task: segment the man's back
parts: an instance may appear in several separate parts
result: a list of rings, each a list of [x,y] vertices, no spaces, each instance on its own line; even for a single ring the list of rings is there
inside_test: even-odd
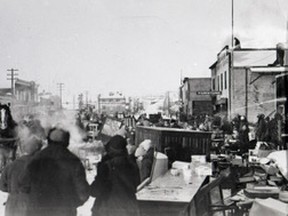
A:
[[[51,215],[55,216],[59,215],[76,215],[76,208],[84,203],[89,198],[89,186],[86,180],[85,171],[79,159],[74,155],[64,146],[50,145],[49,144],[47,148],[38,153],[28,167],[28,171],[30,188],[29,194],[30,194],[30,215]]]

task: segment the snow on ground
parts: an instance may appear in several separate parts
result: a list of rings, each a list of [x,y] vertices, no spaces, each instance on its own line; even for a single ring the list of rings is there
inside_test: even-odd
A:
[[[1,191],[0,192],[0,215],[4,215],[2,216],[6,215],[4,214],[5,210],[5,203],[7,199],[7,196],[8,194]]]
[[[85,202],[83,206],[79,207],[77,210],[77,216],[91,216],[91,211],[95,198],[91,197],[89,197],[89,199]],[[87,171],[86,174],[87,180],[90,185],[93,181],[95,177],[96,171],[95,169],[90,170],[92,171]]]

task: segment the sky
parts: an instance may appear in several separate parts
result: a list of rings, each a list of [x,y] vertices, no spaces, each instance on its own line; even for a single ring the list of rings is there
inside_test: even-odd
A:
[[[0,0],[0,87],[9,87],[10,83],[7,79],[7,69],[14,68],[18,69],[18,78],[26,80],[32,80],[39,84],[39,89],[58,94],[57,83],[64,83],[63,96],[65,101],[71,101],[75,95],[88,91],[88,97],[93,100],[99,94],[111,91],[121,91],[127,96],[137,96],[159,94],[169,91],[178,91],[181,77],[210,77],[209,67],[216,61],[217,53],[226,45],[231,44],[231,0],[79,0]],[[275,48],[277,43],[286,41],[287,35],[287,25],[288,5],[287,0],[234,0],[234,26],[235,36],[240,39],[242,48]]]

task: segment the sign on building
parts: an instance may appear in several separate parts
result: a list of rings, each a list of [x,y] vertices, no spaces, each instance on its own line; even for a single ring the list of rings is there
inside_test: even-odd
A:
[[[199,95],[220,95],[223,93],[220,91],[197,91],[196,94]]]

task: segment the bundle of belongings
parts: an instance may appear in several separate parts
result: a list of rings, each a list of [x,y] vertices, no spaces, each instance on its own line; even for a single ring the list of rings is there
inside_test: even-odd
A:
[[[278,199],[279,195],[281,191],[285,191],[288,189],[287,185],[288,181],[288,150],[283,150],[281,151],[274,151],[269,154],[265,157],[259,158],[258,162],[258,166],[255,167],[253,176],[254,180],[253,187],[247,187],[244,191],[245,195],[250,198],[265,198],[272,197]],[[285,196],[285,192],[280,194],[282,194]],[[288,197],[287,200],[288,202]]]

